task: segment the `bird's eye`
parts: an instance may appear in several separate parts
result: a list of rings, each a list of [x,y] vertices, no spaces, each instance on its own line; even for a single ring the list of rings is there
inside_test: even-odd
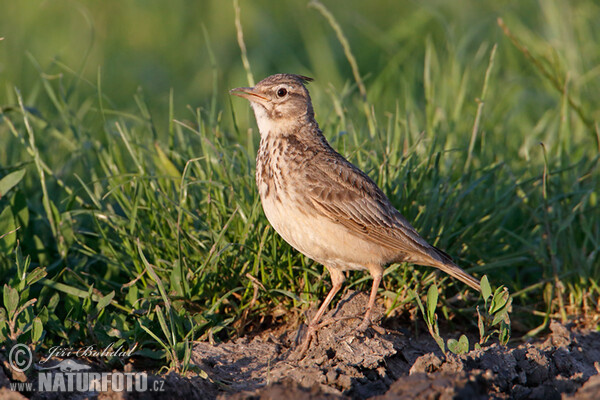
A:
[[[277,91],[277,96],[280,98],[284,97],[287,94],[287,90],[284,88],[279,88]]]

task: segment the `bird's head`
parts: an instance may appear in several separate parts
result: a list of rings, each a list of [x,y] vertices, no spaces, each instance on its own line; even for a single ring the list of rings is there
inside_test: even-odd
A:
[[[295,126],[314,120],[314,114],[309,92],[304,85],[313,79],[304,76],[292,74],[277,74],[268,77],[259,82],[253,87],[242,87],[229,90],[231,94],[244,98],[250,101],[253,108],[261,136],[272,134],[276,131],[284,133]]]

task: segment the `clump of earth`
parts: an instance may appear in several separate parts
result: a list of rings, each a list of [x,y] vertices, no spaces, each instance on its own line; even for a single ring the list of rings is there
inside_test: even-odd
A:
[[[250,338],[242,338],[219,344],[197,343],[191,360],[209,375],[202,383],[202,398],[235,399],[444,399],[459,398],[480,399],[495,398],[534,399],[600,399],[600,332],[551,322],[549,335],[545,339],[506,348],[496,344],[458,356],[447,352],[445,356],[428,334],[415,337],[408,331],[402,332],[377,326],[360,335],[355,333],[368,301],[367,294],[350,291],[323,319],[329,322],[318,331],[318,340],[312,343],[303,360],[294,360],[293,350],[298,340],[298,331],[288,331],[275,336],[270,332]],[[384,310],[378,309],[374,311],[374,321],[382,318]]]

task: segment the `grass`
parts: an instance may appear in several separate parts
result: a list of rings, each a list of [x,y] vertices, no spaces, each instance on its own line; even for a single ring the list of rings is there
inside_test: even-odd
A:
[[[600,50],[593,45],[600,9],[593,1],[501,4],[463,0],[450,6],[434,1],[392,6],[385,2],[339,6],[300,2],[278,4],[241,2],[239,16],[249,63],[242,67],[233,5],[214,1],[193,6],[181,0],[164,9],[161,3],[78,2],[71,8],[47,2],[25,11],[8,4],[0,19],[4,92],[0,97],[0,284],[6,285],[0,317],[2,340],[31,343],[41,352],[54,345],[139,345],[142,354],[175,364],[189,359],[189,344],[196,339],[218,340],[246,333],[283,320],[323,298],[330,284],[324,269],[291,249],[270,227],[263,215],[253,178],[258,135],[247,103],[228,99],[227,89],[276,72],[298,72],[317,78],[310,86],[318,121],[332,145],[375,179],[392,201],[425,238],[452,254],[459,264],[477,276],[487,275],[492,283],[509,287],[513,296],[513,330],[536,336],[552,318],[567,320],[583,316],[597,324],[600,292],[599,131]],[[410,289],[422,294],[436,283],[445,315],[463,313],[477,330],[475,304],[448,302],[463,287],[427,268],[393,264],[385,272],[383,295],[391,309],[400,312],[413,304]],[[369,277],[353,272],[346,287],[369,289]]]

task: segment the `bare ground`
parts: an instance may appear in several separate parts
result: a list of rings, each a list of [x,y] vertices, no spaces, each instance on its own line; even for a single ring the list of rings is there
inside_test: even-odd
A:
[[[173,375],[149,377],[151,388],[153,381],[160,381],[163,392],[137,392],[71,393],[70,399],[94,398],[111,399],[231,399],[236,400],[289,399],[464,399],[600,399],[600,333],[554,322],[550,326],[551,333],[544,339],[511,347],[494,345],[459,356],[449,353],[444,356],[428,333],[417,336],[407,330],[401,331],[388,327],[389,321],[382,328],[376,323],[382,318],[383,309],[374,310],[375,327],[360,335],[355,333],[368,301],[368,295],[358,292],[349,292],[323,319],[332,322],[318,330],[318,340],[313,342],[304,359],[295,362],[291,357],[298,338],[298,331],[267,331],[250,339],[243,338],[215,345],[203,342],[195,344],[191,361],[208,374],[208,378]],[[0,369],[0,398],[25,399],[24,395],[8,390],[8,379]],[[66,398],[64,393],[30,393],[31,398],[49,399]]]
[[[460,356],[448,353],[445,357],[428,334],[415,339],[410,333],[378,328],[357,336],[355,330],[361,319],[351,317],[362,316],[368,300],[366,294],[351,291],[326,317],[336,321],[318,330],[318,343],[313,343],[305,358],[299,361],[293,361],[291,349],[297,340],[297,332],[286,332],[277,337],[267,334],[249,339],[243,338],[217,345],[200,343],[195,346],[192,360],[210,375],[201,397],[224,399],[396,399],[504,398],[525,399],[600,399],[600,333],[566,326],[553,322],[550,327],[551,333],[546,339],[513,347],[494,345]],[[381,318],[383,313],[379,308],[374,319]]]

